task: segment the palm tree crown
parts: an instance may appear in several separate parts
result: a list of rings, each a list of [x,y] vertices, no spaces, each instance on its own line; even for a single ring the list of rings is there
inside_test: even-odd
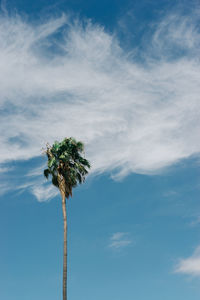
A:
[[[44,176],[48,179],[49,175],[51,175],[53,185],[59,188],[61,194],[64,193],[66,198],[72,197],[72,189],[79,184],[83,183],[90,167],[89,163],[82,155],[84,150],[84,146],[82,142],[78,141],[71,137],[69,138],[65,138],[62,142],[55,141],[51,147],[48,143],[47,145],[46,154],[48,158],[48,168],[44,170]]]

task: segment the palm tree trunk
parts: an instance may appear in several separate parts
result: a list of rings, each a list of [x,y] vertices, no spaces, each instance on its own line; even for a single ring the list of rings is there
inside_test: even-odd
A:
[[[62,192],[62,206],[63,214],[64,232],[64,243],[63,260],[63,300],[67,300],[67,221],[66,204],[66,199],[64,194]]]
[[[59,189],[61,194],[62,200],[63,219],[64,230],[63,247],[63,300],[67,300],[67,221],[66,202],[66,187],[64,179],[62,175],[60,174],[58,174],[58,179]]]

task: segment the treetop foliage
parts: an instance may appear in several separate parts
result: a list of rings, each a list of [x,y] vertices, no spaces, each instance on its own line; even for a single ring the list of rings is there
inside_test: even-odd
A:
[[[83,156],[84,150],[84,146],[82,142],[78,141],[71,137],[69,138],[65,138],[62,142],[55,141],[51,147],[48,143],[47,148],[45,152],[47,156],[48,160],[48,168],[44,170],[44,176],[48,179],[51,175],[53,185],[57,186],[61,191],[61,180],[64,187],[65,195],[68,199],[72,194],[72,189],[79,184],[83,183],[90,167],[90,163]]]

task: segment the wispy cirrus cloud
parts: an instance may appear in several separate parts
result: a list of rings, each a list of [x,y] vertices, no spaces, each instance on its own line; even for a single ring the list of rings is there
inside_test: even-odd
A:
[[[56,139],[60,139],[66,136],[73,136],[84,141],[86,145],[87,156],[92,164],[92,172],[97,173],[110,172],[114,178],[121,178],[133,172],[147,174],[158,173],[164,168],[191,156],[200,155],[200,141],[199,137],[200,127],[200,60],[198,48],[200,41],[197,15],[183,16],[179,14],[168,16],[160,22],[152,35],[149,45],[143,53],[144,62],[139,64],[136,58],[130,58],[120,46],[117,37],[108,32],[100,26],[89,22],[71,21],[69,17],[63,14],[60,18],[53,18],[43,23],[31,23],[18,16],[0,15],[0,109],[1,118],[0,139],[1,144],[0,153],[0,162],[11,160],[29,159],[40,155],[41,149],[47,141],[51,143]],[[169,48],[171,52],[177,55],[169,55]]]
[[[185,14],[177,16],[177,13],[173,13],[162,20],[159,24],[155,33],[153,37],[153,48],[156,54],[164,58],[168,57],[169,58],[176,58],[181,56],[179,55],[184,55],[189,56],[193,55],[198,56],[198,49],[200,45],[200,33],[198,24],[199,20],[199,15],[200,9],[197,7],[194,11],[193,9],[191,14]]]
[[[193,276],[200,276],[200,246],[198,246],[195,250],[193,254],[189,257],[184,259],[181,259],[175,268],[175,272]]]
[[[39,184],[33,185],[31,186],[31,190],[33,194],[37,199],[40,202],[44,202],[53,198],[57,196],[59,193],[58,189],[52,185],[43,184],[43,185]]]
[[[114,249],[121,249],[130,245],[131,243],[132,245],[132,241],[129,236],[129,233],[125,232],[117,232],[113,234],[110,238],[109,242],[108,247]]]

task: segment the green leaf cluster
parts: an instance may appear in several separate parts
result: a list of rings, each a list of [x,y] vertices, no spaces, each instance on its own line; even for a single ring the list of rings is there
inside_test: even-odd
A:
[[[47,145],[46,153],[48,160],[47,164],[48,168],[44,170],[44,176],[48,179],[51,175],[52,183],[61,190],[59,178],[60,178],[64,181],[65,189],[65,195],[68,199],[72,194],[72,189],[79,184],[83,183],[90,167],[88,160],[83,157],[84,147],[83,143],[74,139],[75,138],[69,137],[71,138],[65,138],[62,142],[55,141],[53,146]]]

